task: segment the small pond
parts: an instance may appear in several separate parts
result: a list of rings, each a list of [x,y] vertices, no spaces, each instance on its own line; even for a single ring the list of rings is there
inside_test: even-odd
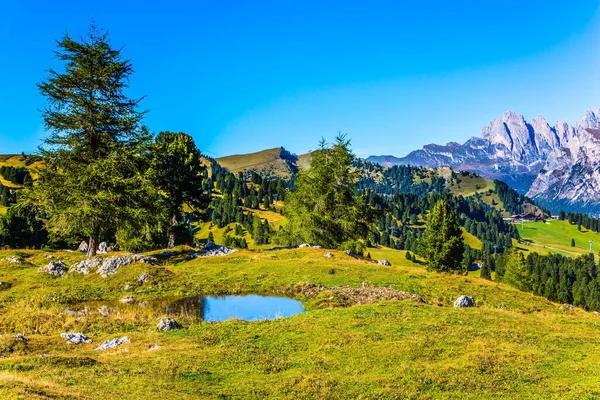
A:
[[[182,298],[147,301],[141,300],[132,304],[123,304],[115,301],[93,302],[79,305],[88,307],[93,310],[103,306],[109,307],[118,312],[123,311],[145,311],[160,315],[167,315],[173,317],[181,317],[194,320],[203,320],[209,322],[219,322],[234,318],[247,321],[269,320],[288,317],[305,312],[302,302],[289,298],[272,296],[250,295],[232,295],[223,297],[201,296],[191,296]]]
[[[252,295],[244,295],[242,296],[208,297],[193,296],[178,300],[166,306],[164,309],[167,314],[175,316],[180,315],[197,318],[209,322],[219,322],[234,318],[247,321],[266,320],[289,317],[301,313],[305,311],[301,302],[297,300],[283,297]]]

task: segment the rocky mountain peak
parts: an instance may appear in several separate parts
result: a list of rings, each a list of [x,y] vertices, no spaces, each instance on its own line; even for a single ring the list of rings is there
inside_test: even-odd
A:
[[[600,107],[596,107],[585,111],[583,115],[579,120],[577,124],[577,129],[595,128],[600,126]]]

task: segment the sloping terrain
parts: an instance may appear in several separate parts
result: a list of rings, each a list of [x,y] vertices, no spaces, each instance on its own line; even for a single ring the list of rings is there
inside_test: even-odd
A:
[[[253,153],[238,155],[233,155],[219,158],[215,160],[224,168],[230,172],[235,173],[241,172],[248,173],[254,172],[264,177],[269,178],[276,177],[288,179],[300,169],[307,166],[310,158],[310,154],[306,154],[299,156],[290,153],[283,148],[274,148]]]
[[[105,279],[95,275],[69,274],[62,278],[52,278],[36,271],[48,262],[47,255],[71,264],[83,256],[64,252],[45,253],[40,251],[0,252],[0,280],[12,286],[0,291],[0,332],[0,396],[4,398],[76,398],[183,399],[229,397],[246,398],[461,398],[466,399],[507,398],[590,399],[600,396],[598,337],[600,316],[577,309],[570,311],[539,297],[475,277],[429,273],[420,265],[406,260],[402,251],[372,250],[374,259],[388,258],[391,268],[335,252],[332,260],[322,257],[326,250],[304,249],[266,252],[240,252],[228,257],[201,258],[185,262],[185,254],[166,259],[159,265],[131,264]],[[206,323],[183,316],[176,317],[182,329],[162,333],[155,326],[163,311],[144,304],[174,296],[257,293],[270,294],[283,292],[304,302],[306,313],[274,321]],[[423,296],[427,303],[391,300],[356,304],[334,288],[341,285],[360,288],[393,286],[400,290]],[[93,350],[106,339],[127,336],[131,342],[108,352]],[[93,343],[67,344],[59,335],[64,332],[83,332]],[[471,309],[453,309],[453,301],[462,294],[474,296],[478,307]],[[135,303],[125,310],[104,308],[105,316],[97,309],[130,295]],[[309,299],[303,290],[310,283],[332,289]],[[146,272],[152,277],[142,284],[136,278]],[[5,261],[8,256],[21,260],[21,265]],[[13,336],[22,332],[25,342]]]

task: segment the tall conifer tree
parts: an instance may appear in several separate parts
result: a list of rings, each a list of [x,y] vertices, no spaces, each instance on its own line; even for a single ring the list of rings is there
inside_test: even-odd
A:
[[[144,218],[148,210],[150,187],[143,173],[150,136],[141,124],[144,113],[137,110],[141,99],[131,99],[125,94],[133,68],[129,61],[122,58],[120,49],[113,48],[107,34],[92,24],[87,38],[77,42],[66,35],[57,44],[56,56],[64,65],[64,71],[48,70],[48,75],[38,86],[41,93],[47,100],[47,105],[43,112],[43,117],[48,133],[40,150],[45,164],[35,185],[33,200],[48,214],[48,228],[63,235],[82,235],[88,238],[88,258],[96,254],[99,238],[120,225]]]

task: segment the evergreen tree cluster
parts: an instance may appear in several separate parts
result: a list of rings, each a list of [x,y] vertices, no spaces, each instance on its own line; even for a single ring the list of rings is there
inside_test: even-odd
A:
[[[0,205],[7,207],[8,207],[16,201],[16,196],[9,188],[5,186],[0,183]]]
[[[578,213],[571,213],[573,212],[566,213],[562,210],[558,215],[559,220],[564,220],[568,221],[572,225],[578,225],[580,231],[582,227],[596,233],[600,232],[600,220],[596,218],[590,217],[589,215]]]
[[[0,167],[0,174],[4,179],[14,183],[20,185],[30,186],[32,182],[32,178],[27,168],[21,167],[5,166],[7,165]]]

